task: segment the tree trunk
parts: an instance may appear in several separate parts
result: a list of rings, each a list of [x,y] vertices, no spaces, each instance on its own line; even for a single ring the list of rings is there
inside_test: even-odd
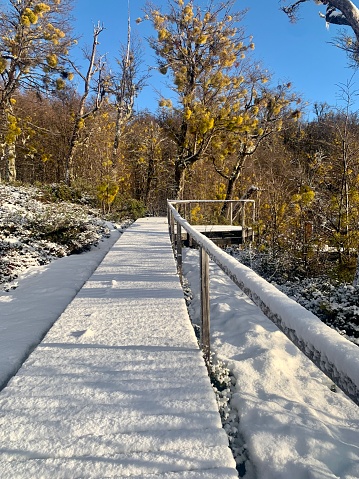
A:
[[[187,166],[183,165],[182,161],[177,161],[175,164],[174,185],[174,199],[178,200],[182,200],[183,198],[185,182],[186,171],[186,167]]]
[[[231,174],[228,179],[226,195],[225,200],[232,200],[233,198],[235,187],[239,178],[240,178],[245,161],[248,156],[246,152],[238,153],[237,161],[233,169]],[[227,217],[229,212],[229,203],[225,202],[222,208],[221,213],[222,217]]]
[[[231,200],[233,199],[234,191],[237,181],[240,175],[239,174],[229,178],[227,185],[227,188],[225,200]],[[229,208],[230,203],[226,202],[222,205],[221,216],[227,218],[229,213],[230,207]]]
[[[78,119],[75,123],[71,138],[68,156],[66,160],[65,183],[70,187],[72,183],[74,178],[74,158],[79,138],[80,130],[79,121]]]
[[[11,183],[16,181],[16,152],[15,145],[14,143],[10,143],[5,145],[3,155],[3,159],[5,162],[6,167],[5,174],[5,181]]]
[[[341,11],[344,16],[353,30],[357,40],[359,43],[359,9],[349,0],[330,0],[330,4],[336,8]]]
[[[151,189],[152,181],[154,177],[155,171],[155,163],[152,157],[149,160],[147,172],[146,185],[145,190],[144,201],[146,206],[148,205]]]
[[[358,254],[356,270],[355,275],[353,282],[353,286],[357,286],[359,283],[359,254]]]
[[[65,181],[69,186],[74,176],[73,166],[75,154],[79,141],[81,128],[83,128],[85,119],[99,110],[104,98],[105,92],[103,88],[103,79],[101,74],[104,68],[101,59],[96,59],[96,54],[98,42],[98,37],[105,27],[98,25],[94,27],[92,49],[89,58],[89,65],[85,76],[81,74],[77,68],[72,64],[75,70],[84,79],[84,92],[80,99],[79,105],[69,146],[69,149],[66,161]],[[98,72],[99,77],[97,81],[96,92],[96,97],[94,100],[94,105],[86,111],[86,104],[88,97],[91,92],[91,84],[93,77]]]

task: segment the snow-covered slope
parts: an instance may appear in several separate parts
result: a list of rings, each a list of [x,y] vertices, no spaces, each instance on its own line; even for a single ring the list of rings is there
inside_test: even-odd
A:
[[[47,264],[56,258],[88,250],[102,238],[109,235],[108,225],[97,216],[97,212],[84,205],[65,202],[50,202],[39,189],[32,187],[17,187],[0,184],[0,289],[17,286],[13,282],[19,274],[25,271],[29,267]]]

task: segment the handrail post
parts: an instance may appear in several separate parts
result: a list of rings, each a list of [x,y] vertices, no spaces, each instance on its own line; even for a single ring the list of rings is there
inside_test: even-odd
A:
[[[170,236],[173,252],[175,248],[174,230],[174,216],[172,212],[171,211],[170,222]]]
[[[192,217],[191,202],[188,203],[189,209],[189,217],[188,221],[191,225],[192,223]],[[191,248],[193,243],[192,238],[192,236],[188,234],[188,247]]]
[[[201,246],[200,251],[200,264],[201,286],[201,345],[207,365],[208,366],[210,362],[210,314],[209,291],[209,258],[207,253]]]
[[[167,203],[167,219],[169,231],[170,237],[171,239],[171,220],[172,212],[170,208],[169,203]]]
[[[177,222],[177,270],[181,281],[182,283],[182,231],[181,226],[179,222]]]
[[[242,244],[244,244],[246,240],[245,222],[245,211],[246,201],[243,201],[242,206],[242,216],[241,220],[242,230]]]

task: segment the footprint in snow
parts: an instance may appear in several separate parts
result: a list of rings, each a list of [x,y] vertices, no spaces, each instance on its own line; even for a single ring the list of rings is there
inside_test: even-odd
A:
[[[78,331],[71,332],[71,336],[78,338],[82,337],[84,338],[88,337],[93,337],[95,333],[94,332],[94,331],[89,328],[89,329],[82,330]]]

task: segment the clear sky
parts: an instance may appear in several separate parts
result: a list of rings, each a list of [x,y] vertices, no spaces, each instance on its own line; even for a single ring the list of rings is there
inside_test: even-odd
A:
[[[314,102],[326,102],[332,106],[340,103],[340,85],[347,84],[355,71],[349,67],[345,53],[331,44],[342,27],[330,26],[329,30],[326,29],[325,22],[319,15],[319,11],[325,12],[325,6],[316,5],[313,1],[304,4],[301,10],[300,19],[296,24],[291,24],[285,14],[279,10],[279,0],[236,0],[235,5],[236,10],[249,9],[243,21],[247,34],[252,35],[256,47],[254,55],[273,75],[273,82],[291,81],[295,90],[309,103],[308,112],[313,110],[312,106]],[[99,53],[108,53],[109,62],[114,64],[113,58],[117,55],[120,45],[126,43],[127,25],[127,0],[74,0],[75,7],[73,12],[75,34],[83,36],[80,40],[81,46],[90,44],[93,25],[99,21],[104,24],[105,30],[100,37]],[[130,0],[132,34],[142,39],[144,54],[144,68],[155,66],[156,62],[153,53],[149,48],[146,39],[153,33],[148,21],[136,25],[135,19],[143,15],[143,10],[146,0]],[[151,70],[152,76],[148,81],[148,85],[137,100],[136,109],[148,109],[155,112],[157,105],[158,91],[166,91],[165,78]],[[153,0],[154,4],[163,8],[168,4],[166,0]],[[359,89],[359,74],[355,74],[353,90]],[[206,4],[208,0],[195,0],[199,3]]]

